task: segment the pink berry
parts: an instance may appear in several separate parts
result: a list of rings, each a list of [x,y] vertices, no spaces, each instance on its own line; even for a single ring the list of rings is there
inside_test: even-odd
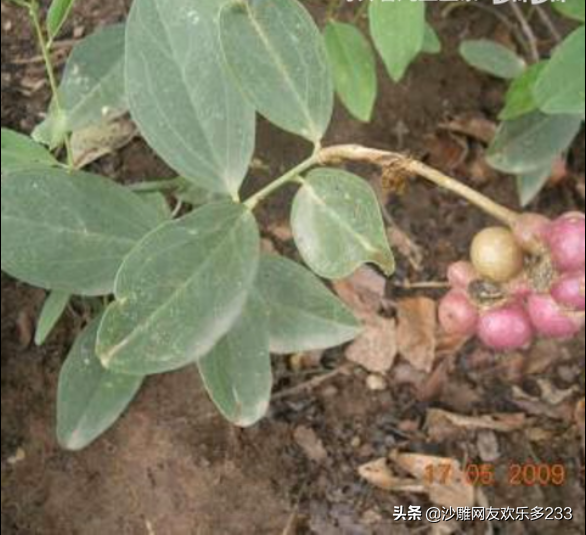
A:
[[[448,270],[448,279],[452,287],[467,290],[471,283],[480,278],[474,267],[470,262],[460,261],[451,265]]]
[[[509,282],[506,286],[506,290],[508,295],[515,299],[520,300],[524,300],[530,296],[533,292],[532,284],[526,274],[524,274]]]
[[[572,312],[564,308],[556,302],[551,295],[541,294],[534,294],[529,298],[528,305],[528,311],[533,325],[539,334],[545,338],[562,339],[569,339],[574,337],[580,333],[584,326],[584,313]]]
[[[529,252],[538,253],[543,249],[543,245],[547,230],[551,224],[551,220],[546,217],[539,214],[528,213],[521,215],[513,229],[513,232],[518,243],[523,249]]]
[[[532,343],[534,336],[534,331],[529,318],[524,308],[520,305],[515,303],[511,303],[499,308],[493,309],[482,314],[478,326],[478,335],[481,341],[489,348],[499,351],[510,351],[522,349],[527,347]]]
[[[586,308],[585,287],[585,274],[583,272],[578,274],[568,274],[563,276],[557,281],[552,290],[552,295],[557,302],[562,306],[580,312],[585,312]]]
[[[453,335],[472,336],[475,334],[478,321],[478,311],[464,292],[459,290],[451,290],[444,298],[440,304],[439,311],[439,316],[440,322],[447,334]]]
[[[547,231],[547,242],[549,246],[554,263],[559,270],[563,272],[576,272],[583,271],[585,267],[585,256],[586,220],[584,214],[576,212],[566,214],[555,221],[550,225]]]

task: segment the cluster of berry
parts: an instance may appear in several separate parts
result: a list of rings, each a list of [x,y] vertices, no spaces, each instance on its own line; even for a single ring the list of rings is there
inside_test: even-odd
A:
[[[537,338],[568,339],[580,334],[585,322],[585,216],[581,213],[568,213],[554,221],[533,213],[520,216],[514,228],[488,228],[477,235],[471,247],[471,262],[458,262],[450,267],[448,276],[452,289],[444,298],[440,306],[440,321],[447,333],[468,336],[477,336],[489,348],[500,351],[516,350],[526,348]]]

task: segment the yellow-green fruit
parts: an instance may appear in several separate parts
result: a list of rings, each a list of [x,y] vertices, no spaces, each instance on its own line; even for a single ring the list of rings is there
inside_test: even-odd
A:
[[[523,251],[517,242],[513,233],[505,227],[491,227],[480,232],[474,239],[471,250],[471,260],[475,268],[482,277],[498,283],[507,283],[517,276],[523,271],[525,258]]]

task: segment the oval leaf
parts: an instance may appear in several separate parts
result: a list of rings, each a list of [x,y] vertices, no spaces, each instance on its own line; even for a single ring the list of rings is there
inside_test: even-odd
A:
[[[2,127],[1,132],[1,171],[3,175],[38,165],[54,166],[58,165],[56,159],[42,146],[37,143],[27,136]]]
[[[470,40],[462,43],[460,49],[460,53],[467,63],[473,67],[479,70],[499,78],[508,79],[512,79],[516,78],[524,73],[527,67],[525,61],[507,47],[493,41],[487,40]]]
[[[254,148],[255,136],[255,113],[253,107],[246,102],[227,71],[221,51],[217,18],[224,0],[176,0],[171,4],[165,0],[135,0],[128,20],[127,39],[126,82],[132,116],[147,141],[178,174],[212,191],[229,194],[235,198],[248,169]]]
[[[545,67],[546,62],[541,62],[530,67],[519,77],[513,81],[507,93],[505,107],[499,116],[502,121],[510,121],[518,118],[537,110],[538,106],[533,95],[534,87]]]
[[[567,38],[555,53],[541,74],[534,88],[534,94],[537,104],[542,111],[549,114],[579,114],[584,116],[585,110],[585,79],[583,75],[585,71],[585,27],[582,27]]]
[[[60,144],[68,133],[80,130],[126,112],[128,108],[124,83],[124,59],[125,25],[117,24],[98,31],[80,42],[73,50],[68,60],[59,89],[61,113],[52,104],[47,118],[33,133],[34,139],[54,148]]]
[[[370,29],[372,37],[379,52],[382,57],[389,74],[394,81],[399,82],[404,76],[411,63],[422,51],[424,46],[426,29],[425,12],[425,3],[420,1],[414,2],[390,2],[386,0],[372,0],[370,5],[369,12]]]
[[[305,268],[283,257],[273,256],[264,256],[261,261],[257,287],[268,312],[270,324],[270,348],[273,353],[286,354],[326,349],[340,345],[353,340],[361,331],[361,327],[349,309],[321,283],[319,279]]]
[[[580,130],[582,121],[581,117],[565,115],[545,115],[539,112],[534,112],[513,121],[503,123],[499,129],[488,153],[488,160],[491,166],[505,173],[520,174],[542,169],[568,148]]]
[[[53,39],[58,35],[62,27],[66,21],[71,11],[76,0],[53,0],[47,14],[47,30],[50,38]]]
[[[582,22],[586,22],[586,13],[585,4],[584,0],[564,0],[562,1],[558,1],[553,3],[553,7],[559,12],[565,16]]]
[[[424,53],[431,54],[439,54],[442,50],[443,46],[441,41],[435,29],[427,22],[425,29],[424,42],[422,50]]]
[[[336,22],[330,22],[326,28],[324,34],[326,46],[333,72],[336,90],[341,100],[351,114],[365,123],[371,120],[377,93],[377,86],[376,63],[374,53],[368,41],[354,25]]]
[[[62,369],[59,381],[57,409],[57,434],[59,442],[66,450],[78,451],[88,446],[112,426],[119,418],[139,391],[144,378],[114,374],[104,369],[95,353],[96,339],[101,318],[96,318],[79,336]]]
[[[45,301],[38,320],[35,335],[35,344],[39,346],[43,345],[48,337],[54,329],[66,310],[71,300],[71,295],[65,292],[55,291],[50,293]]]
[[[377,199],[371,187],[362,179],[352,174],[334,169],[319,169],[312,172],[295,198],[292,216],[292,225],[296,243],[304,260],[313,271],[322,277],[329,279],[341,279],[350,275],[363,264],[371,262],[379,266],[389,276],[395,271],[395,262],[387,238]]]
[[[230,329],[241,313],[256,276],[259,256],[259,237],[257,225],[251,213],[243,206],[226,202],[206,206],[179,220],[171,222],[150,233],[129,255],[118,274],[115,292],[117,300],[107,310],[99,334],[98,353],[104,366],[114,371],[138,375],[156,374],[177,369],[194,362],[209,352]]]
[[[281,128],[315,142],[320,141],[329,125],[333,110],[333,84],[326,50],[321,36],[312,18],[297,0],[237,0],[227,5],[222,12],[221,21],[222,44],[229,64],[246,93],[262,115]]]
[[[58,169],[39,169],[16,172],[1,181],[1,254],[2,270],[25,282],[49,290],[60,290],[71,294],[91,296],[104,295],[112,292],[116,274],[124,258],[142,237],[162,222],[160,214],[127,189],[101,177],[80,172],[72,173]]]
[[[241,427],[249,427],[255,424],[266,415],[270,402],[273,383],[268,332],[268,318],[265,310],[257,300],[251,298],[241,316],[227,335],[206,355],[197,364],[205,386],[211,398],[224,417],[234,424]]]
[[[549,163],[542,168],[517,176],[517,185],[520,202],[523,207],[527,207],[537,196],[540,192],[547,184],[552,174],[553,163]]]

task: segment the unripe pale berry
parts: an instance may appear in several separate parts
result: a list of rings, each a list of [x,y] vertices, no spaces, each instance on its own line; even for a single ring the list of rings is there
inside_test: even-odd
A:
[[[479,276],[473,265],[469,262],[461,261],[451,265],[448,270],[448,280],[452,287],[467,290],[471,283],[479,279]]]
[[[502,227],[491,227],[480,232],[474,239],[471,250],[472,264],[480,276],[499,283],[507,283],[520,274],[524,267],[524,253],[510,230]]]
[[[585,253],[586,221],[583,213],[569,213],[559,218],[550,225],[547,231],[546,240],[549,247],[554,264],[562,272],[576,272],[584,270],[585,266]]]
[[[551,293],[555,300],[563,307],[580,312],[585,312],[586,307],[585,288],[585,274],[584,272],[577,274],[567,274],[561,277],[555,284]]]
[[[524,308],[520,305],[515,303],[511,303],[498,308],[487,311],[481,315],[478,326],[478,335],[481,341],[489,348],[499,351],[510,351],[523,349],[527,347],[532,343],[534,336],[534,331],[529,317]]]
[[[439,315],[440,323],[447,334],[453,335],[472,336],[476,333],[479,315],[477,310],[468,297],[462,290],[452,290],[442,300],[439,307]]]
[[[584,326],[584,313],[572,312],[559,305],[551,295],[541,294],[533,294],[528,301],[528,312],[532,323],[539,335],[546,338],[559,339],[569,339],[579,334]]]

